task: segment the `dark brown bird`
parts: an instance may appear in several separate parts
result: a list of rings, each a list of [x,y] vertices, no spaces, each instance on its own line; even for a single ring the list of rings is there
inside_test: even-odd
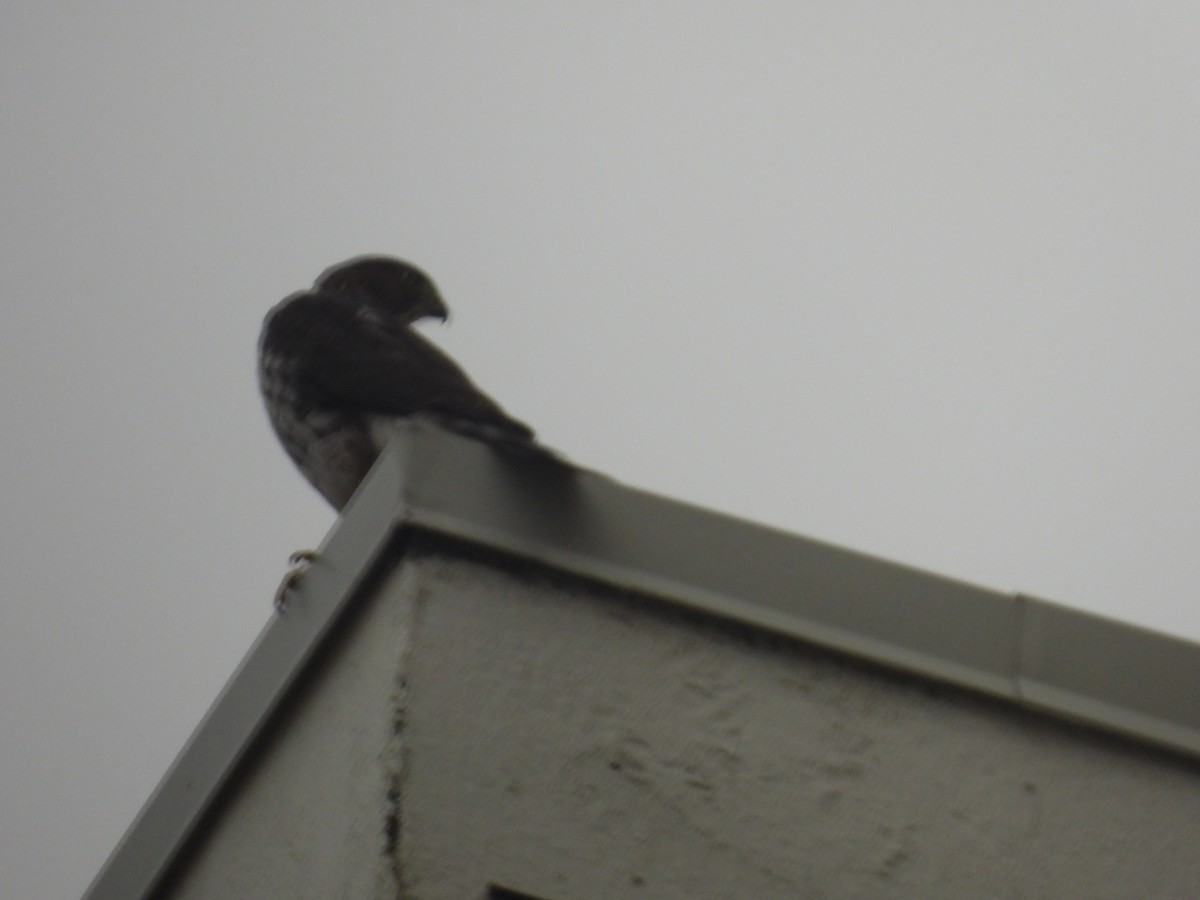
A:
[[[411,264],[384,256],[363,256],[338,264],[322,273],[311,290],[289,295],[266,315],[259,344],[258,377],[271,423],[286,451],[312,485],[339,511],[343,509],[384,447],[395,420],[419,416],[460,433],[517,453],[555,458],[552,452],[535,444],[533,429],[513,418],[473,384],[464,372],[448,357],[410,327],[426,316],[446,320],[448,311],[430,277]]]

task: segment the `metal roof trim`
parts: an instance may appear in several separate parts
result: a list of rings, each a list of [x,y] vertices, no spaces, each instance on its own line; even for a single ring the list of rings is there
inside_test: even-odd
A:
[[[372,487],[360,491],[318,549],[318,556],[294,590],[284,611],[272,616],[84,894],[85,900],[123,900],[145,897],[152,892],[217,795],[350,600],[358,586],[393,537],[403,473],[392,470],[398,458],[389,455],[366,480]]]
[[[415,425],[403,427],[391,450],[423,463],[408,486],[409,514],[414,524],[738,621],[760,626],[877,662],[1001,697],[1022,705],[1114,731],[1200,758],[1200,705],[1194,698],[1200,679],[1200,644],[1025,595],[992,590],[629,488],[599,474],[579,469],[572,479],[549,477],[544,468],[489,451],[485,446]]]

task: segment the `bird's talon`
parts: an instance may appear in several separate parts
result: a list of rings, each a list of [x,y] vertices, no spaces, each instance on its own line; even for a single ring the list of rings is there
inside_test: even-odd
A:
[[[275,593],[274,604],[276,611],[281,613],[285,611],[289,595],[294,589],[317,556],[316,551],[306,550],[301,550],[293,553],[289,556],[288,562],[290,567],[283,577]]]

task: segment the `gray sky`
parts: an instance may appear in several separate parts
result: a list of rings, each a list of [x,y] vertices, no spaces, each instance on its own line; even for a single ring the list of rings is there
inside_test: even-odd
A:
[[[253,378],[254,343],[264,310],[337,260],[366,251],[398,253],[433,273],[456,318],[431,334],[492,394],[575,460],[640,487],[997,588],[1021,591],[1200,639],[1200,494],[1197,336],[1200,332],[1200,5],[1180,3],[605,3],[206,4],[202,10],[160,5],[9,4],[0,15],[2,354],[5,539],[0,550],[0,816],[3,895],[50,899],[80,894],[272,611],[270,598],[290,550],[318,543],[334,516],[292,469],[267,428]]]

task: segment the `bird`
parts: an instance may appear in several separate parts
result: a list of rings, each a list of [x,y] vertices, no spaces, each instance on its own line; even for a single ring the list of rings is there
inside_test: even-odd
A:
[[[409,262],[386,256],[359,256],[326,269],[316,280],[312,289],[292,294],[273,307],[265,316],[258,347],[258,377],[269,420],[286,452],[317,491],[340,513],[384,447],[394,421],[420,417],[462,434],[523,455],[553,457],[553,452],[536,443],[533,429],[513,417],[477,387],[454,361],[412,328],[413,323],[429,317],[445,321],[450,313],[430,276]]]
[[[516,455],[561,462],[559,455],[537,442],[532,427],[513,417],[475,385],[451,358],[412,328],[415,322],[428,318],[446,321],[450,313],[431,277],[415,265],[390,256],[369,255],[352,258],[325,269],[310,289],[293,293],[274,306],[265,316],[258,344],[258,380],[270,423],[286,452],[312,486],[341,513],[383,449],[396,421],[419,418]],[[312,560],[310,551],[300,551],[292,556],[293,572]],[[296,579],[286,580],[277,597],[277,607]]]

